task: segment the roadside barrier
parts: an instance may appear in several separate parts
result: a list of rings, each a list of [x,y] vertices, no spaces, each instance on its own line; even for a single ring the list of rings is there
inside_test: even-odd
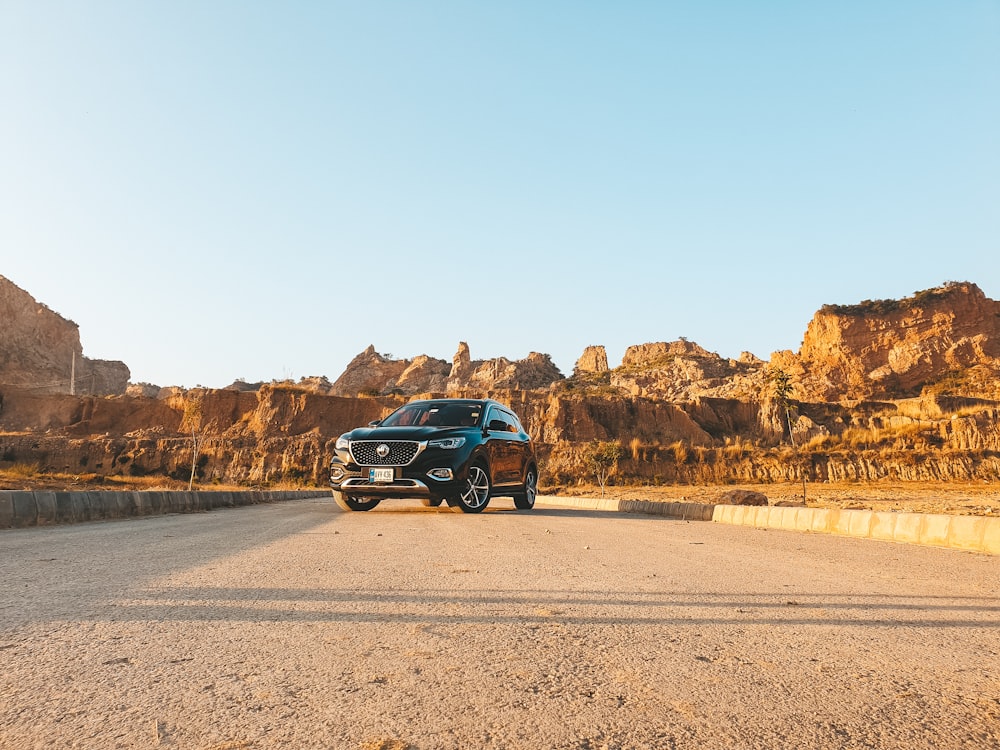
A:
[[[62,524],[109,519],[204,511],[215,509],[314,497],[329,497],[329,490],[233,491],[99,491],[73,492],[0,490],[0,529]]]
[[[714,522],[796,531],[817,532],[928,546],[943,547],[995,554],[1000,554],[1000,518],[993,517],[889,512],[881,511],[769,506],[742,506],[720,505],[715,507],[712,518]]]
[[[886,512],[880,511],[774,506],[748,506],[677,503],[599,498],[555,497],[537,498],[546,507],[566,507],[647,514],[692,521],[700,520],[781,530],[833,534],[901,543],[957,549],[1000,555],[1000,517]]]

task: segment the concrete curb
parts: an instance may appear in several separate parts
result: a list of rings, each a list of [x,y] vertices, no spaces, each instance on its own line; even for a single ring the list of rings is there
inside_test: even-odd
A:
[[[1000,518],[938,514],[899,513],[862,510],[820,509],[770,506],[744,506],[714,505],[713,522],[787,530],[826,533],[904,543],[966,550],[1000,555]]]
[[[536,497],[536,505],[548,507],[569,507],[582,509],[637,513],[689,520],[711,521],[715,506],[700,503],[664,502],[637,500],[625,500],[605,498],[567,498],[551,496]]]
[[[330,497],[329,490],[215,492],[176,492],[172,491],[124,492],[91,491],[87,492],[16,491],[0,490],[0,529],[72,523],[95,520],[180,513],[315,497]]]
[[[537,498],[536,503],[546,507],[559,507],[639,513],[689,520],[701,520],[719,523],[804,532],[825,533],[903,543],[973,551],[996,555],[1000,554],[1000,518],[993,517],[809,508],[802,507],[718,505],[592,498],[566,498],[549,496]]]

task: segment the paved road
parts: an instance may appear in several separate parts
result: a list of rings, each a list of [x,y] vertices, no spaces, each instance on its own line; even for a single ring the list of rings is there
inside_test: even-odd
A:
[[[396,501],[369,513],[342,513],[326,498],[197,514],[0,532],[0,748],[356,748],[387,750],[449,748],[998,748],[1000,739],[1000,559],[956,551],[621,514],[547,509],[522,514],[502,509],[475,517]]]

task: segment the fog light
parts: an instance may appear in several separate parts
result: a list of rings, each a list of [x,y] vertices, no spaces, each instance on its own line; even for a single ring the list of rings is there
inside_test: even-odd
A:
[[[345,473],[343,469],[338,466],[331,468],[330,476],[332,481],[338,481],[344,477]]]
[[[449,481],[454,478],[453,471],[449,468],[435,468],[428,472],[428,476],[439,481]]]

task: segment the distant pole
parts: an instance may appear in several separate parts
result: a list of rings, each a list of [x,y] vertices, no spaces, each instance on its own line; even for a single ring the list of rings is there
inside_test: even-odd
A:
[[[75,348],[72,353],[71,375],[70,388],[70,395],[75,395]]]

